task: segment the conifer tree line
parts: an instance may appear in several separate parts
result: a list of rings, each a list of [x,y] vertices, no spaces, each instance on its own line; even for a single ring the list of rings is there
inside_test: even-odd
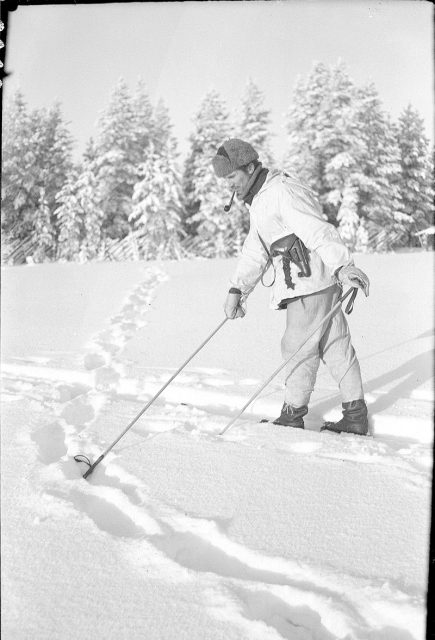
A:
[[[317,62],[307,77],[297,79],[286,119],[287,152],[280,162],[272,156],[270,111],[265,104],[265,95],[251,78],[247,81],[235,113],[231,113],[216,89],[207,92],[193,116],[187,158],[181,163],[168,107],[161,101],[153,105],[141,80],[132,92],[122,78],[116,85],[79,162],[73,160],[73,139],[58,103],[47,109],[30,109],[21,91],[16,92],[5,106],[3,132],[2,227],[3,259],[9,262],[82,261],[101,259],[178,259],[191,256],[224,257],[238,254],[250,225],[246,206],[236,202],[228,214],[223,209],[230,195],[225,185],[214,176],[210,161],[220,144],[229,137],[239,137],[253,143],[265,166],[281,168],[308,183],[319,196],[325,218],[336,226],[351,251],[381,251],[419,245],[415,233],[433,224],[433,158],[420,114],[409,104],[395,123],[385,111],[374,84],[356,87],[341,60],[331,67]]]

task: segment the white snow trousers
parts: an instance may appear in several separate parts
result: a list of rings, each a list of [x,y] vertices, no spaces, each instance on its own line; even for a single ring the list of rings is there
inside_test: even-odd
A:
[[[324,362],[338,385],[342,396],[342,403],[364,398],[360,367],[351,340],[348,324],[341,306],[330,319],[316,332],[288,365],[286,383],[285,402],[295,407],[307,405],[313,390],[320,361]],[[287,324],[281,345],[283,358],[287,359],[295,351],[338,301],[342,290],[337,284],[321,291],[294,299],[287,306]]]

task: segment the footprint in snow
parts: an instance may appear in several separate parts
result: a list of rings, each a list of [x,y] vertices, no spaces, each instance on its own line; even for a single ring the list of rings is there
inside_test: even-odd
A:
[[[111,366],[105,366],[99,368],[95,373],[95,387],[100,390],[105,389],[112,389],[117,386],[122,376],[122,370],[118,371],[115,367]]]
[[[61,403],[65,403],[71,401],[79,396],[86,395],[90,390],[91,392],[92,387],[82,384],[73,384],[69,385],[63,384],[56,385],[57,401]]]
[[[76,428],[76,432],[78,433],[95,418],[96,412],[94,407],[88,397],[77,397],[66,404],[60,415],[60,417],[66,421],[70,425]]]
[[[107,359],[100,353],[88,353],[84,358],[83,362],[85,369],[90,370],[94,370],[107,364]]]
[[[60,460],[59,459],[67,453],[67,446],[65,440],[65,434],[64,430],[59,422],[54,422],[50,424],[45,425],[33,433],[31,437],[36,444],[38,449],[38,457],[44,464],[49,465]]]

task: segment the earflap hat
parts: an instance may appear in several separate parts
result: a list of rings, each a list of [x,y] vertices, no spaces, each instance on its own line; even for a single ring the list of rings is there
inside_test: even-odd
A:
[[[259,156],[253,147],[249,143],[239,139],[235,138],[228,140],[223,143],[212,160],[213,168],[217,177],[222,178],[228,175],[232,172],[254,161],[258,160]]]

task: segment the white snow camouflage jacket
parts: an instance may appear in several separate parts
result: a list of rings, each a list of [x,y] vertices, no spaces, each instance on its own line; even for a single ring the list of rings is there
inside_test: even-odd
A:
[[[354,264],[351,254],[341,239],[337,230],[322,217],[321,208],[313,192],[294,178],[283,172],[274,170],[268,173],[265,183],[254,198],[250,207],[250,229],[245,241],[236,269],[230,281],[230,286],[239,288],[245,298],[254,289],[269,258],[261,242],[259,235],[268,247],[275,241],[293,233],[302,240],[308,250],[311,276],[307,277],[298,277],[299,267],[291,262],[291,276],[295,289],[286,286],[281,256],[274,257],[275,281],[273,285],[270,304],[271,308],[278,309],[281,301],[288,298],[292,298],[317,292],[337,283],[334,273],[339,267]],[[274,279],[270,269],[264,277],[265,284]]]

